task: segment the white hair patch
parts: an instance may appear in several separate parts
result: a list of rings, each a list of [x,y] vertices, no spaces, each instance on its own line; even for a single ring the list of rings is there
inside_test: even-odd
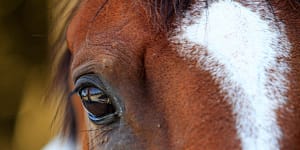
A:
[[[275,150],[280,149],[280,140],[282,132],[277,122],[276,110],[287,101],[288,81],[286,77],[289,71],[288,63],[284,63],[288,57],[290,48],[290,44],[285,33],[283,24],[276,21],[276,18],[268,7],[255,6],[249,8],[237,2],[230,0],[220,0],[212,3],[208,8],[204,9],[202,3],[196,3],[190,11],[186,12],[185,17],[180,20],[180,24],[176,31],[176,35],[170,38],[171,41],[180,45],[177,48],[178,53],[185,58],[197,60],[199,66],[203,69],[209,71],[221,87],[222,92],[226,93],[225,97],[233,107],[234,114],[236,117],[236,127],[241,143],[242,149],[247,150]],[[262,8],[264,11],[263,15],[261,12]]]

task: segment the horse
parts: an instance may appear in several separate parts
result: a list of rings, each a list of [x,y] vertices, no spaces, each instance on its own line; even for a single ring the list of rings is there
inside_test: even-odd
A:
[[[63,130],[65,137],[70,139],[78,149],[190,149],[226,149],[260,150],[300,149],[300,5],[300,1],[296,0],[149,0],[82,0],[69,9],[67,21],[62,21],[65,27],[56,39],[54,60],[55,68],[53,86],[61,95],[58,100],[65,113]],[[69,3],[65,0],[63,6]]]

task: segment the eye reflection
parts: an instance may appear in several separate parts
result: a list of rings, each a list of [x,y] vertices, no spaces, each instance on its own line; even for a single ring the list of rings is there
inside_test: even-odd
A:
[[[109,98],[103,91],[98,88],[94,87],[86,87],[88,88],[84,88],[79,91],[79,94],[82,100],[87,101],[103,103],[111,104],[111,102]]]
[[[89,99],[89,95],[88,90],[89,92],[88,88],[85,88],[81,90],[79,94],[82,100],[88,101]]]
[[[102,117],[106,115],[111,114],[115,112],[115,108],[114,107],[111,103],[110,97],[106,94],[100,89],[96,87],[84,87],[86,88],[82,88],[78,93],[82,100],[82,102],[84,106],[90,115],[92,115],[95,117]]]

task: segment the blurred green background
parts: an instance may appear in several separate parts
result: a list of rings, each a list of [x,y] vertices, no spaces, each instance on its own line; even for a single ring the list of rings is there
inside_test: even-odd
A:
[[[55,129],[51,128],[51,123],[55,109],[49,103],[43,103],[42,99],[45,93],[46,85],[46,81],[49,72],[48,59],[49,50],[47,50],[48,32],[48,5],[46,0],[1,0],[0,3],[0,86],[0,94],[1,98],[0,107],[0,150],[7,150],[13,149],[18,150],[30,150],[41,149],[55,133]]]

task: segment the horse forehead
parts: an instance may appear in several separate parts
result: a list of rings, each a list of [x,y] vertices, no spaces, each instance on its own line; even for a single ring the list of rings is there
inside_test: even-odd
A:
[[[133,7],[129,1],[120,2],[115,0],[84,0],[80,5],[79,9],[77,10],[75,16],[71,20],[66,32],[67,40],[68,45],[72,53],[75,49],[79,49],[88,42],[96,43],[102,40],[118,40],[118,38],[113,39],[109,38],[114,34],[123,29],[123,27],[127,25],[134,14],[128,9]]]

